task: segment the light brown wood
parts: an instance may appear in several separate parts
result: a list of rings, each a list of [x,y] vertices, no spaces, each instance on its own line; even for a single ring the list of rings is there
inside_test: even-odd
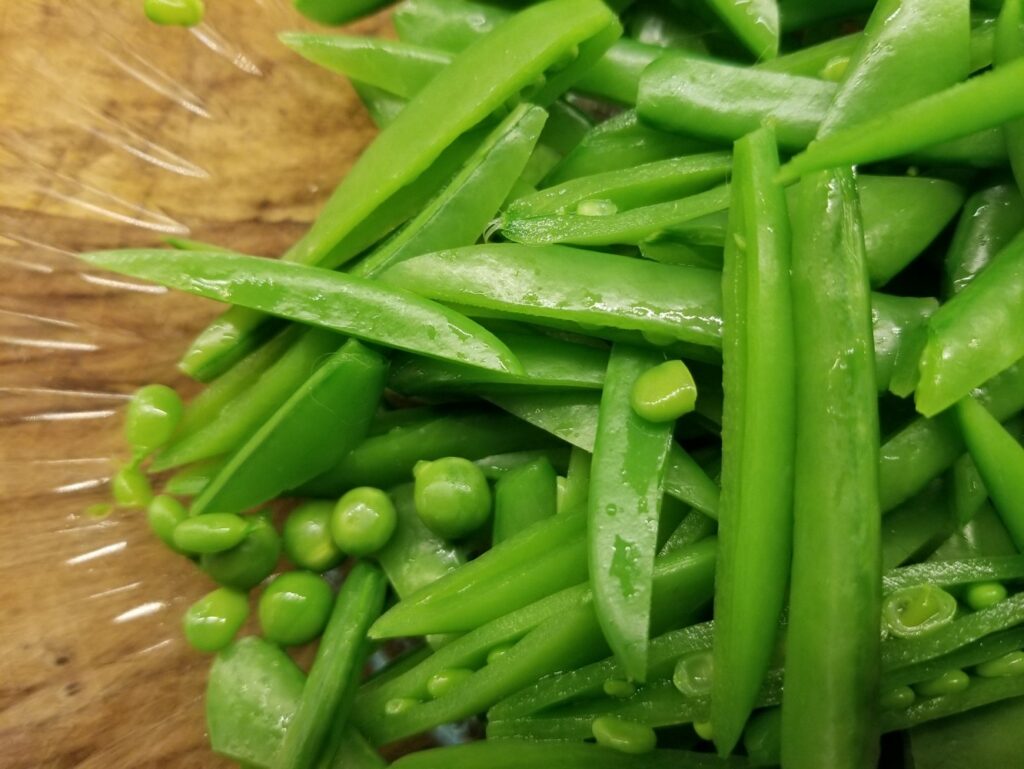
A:
[[[348,83],[299,60],[276,41],[277,31],[307,26],[284,0],[208,0],[208,21],[202,30],[220,54],[189,31],[157,28],[142,17],[141,0],[0,1],[0,409],[0,765],[9,769],[49,767],[212,767],[226,765],[207,750],[201,700],[209,660],[187,649],[179,633],[180,615],[211,584],[186,561],[169,553],[150,536],[141,511],[117,510],[105,519],[90,518],[85,508],[108,498],[105,481],[126,455],[119,434],[125,395],[152,380],[189,388],[173,367],[188,340],[219,308],[200,300],[134,288],[82,270],[69,253],[85,249],[158,243],[162,233],[175,230],[251,253],[277,254],[295,239],[374,132]],[[356,25],[361,32],[379,32],[386,22],[381,17]]]

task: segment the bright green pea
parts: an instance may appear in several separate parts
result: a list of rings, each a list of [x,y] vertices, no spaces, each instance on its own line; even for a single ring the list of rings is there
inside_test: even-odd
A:
[[[417,700],[412,698],[399,697],[390,699],[385,703],[384,708],[385,714],[393,716],[403,713],[421,703]]]
[[[162,542],[177,552],[181,552],[174,540],[174,532],[177,526],[188,518],[188,512],[184,506],[173,497],[165,495],[160,495],[153,498],[147,508],[147,519],[151,529]]]
[[[486,658],[486,664],[492,664],[510,651],[513,647],[509,644],[500,644],[489,651]]]
[[[331,513],[330,530],[334,542],[341,551],[356,556],[365,556],[377,552],[387,544],[397,527],[397,513],[389,495],[380,489],[369,487],[360,487],[351,490],[340,498]]]
[[[713,668],[713,657],[711,651],[697,651],[681,657],[676,663],[673,675],[673,683],[680,692],[688,696],[704,696],[709,694],[712,686]]]
[[[427,691],[430,696],[435,699],[442,697],[449,693],[467,680],[473,675],[473,671],[465,668],[453,668],[439,671],[429,678],[426,685]]]
[[[246,591],[251,589],[268,577],[276,567],[281,552],[281,541],[268,515],[258,515],[252,517],[249,530],[240,543],[230,549],[221,552],[204,554],[200,559],[200,567],[219,584]]]
[[[881,693],[880,698],[880,707],[884,710],[904,709],[910,706],[916,698],[914,690],[910,686],[901,685],[889,689]]]
[[[996,659],[977,665],[975,671],[978,675],[986,678],[1007,677],[1018,676],[1024,674],[1024,651],[1014,651]]]
[[[129,464],[120,468],[111,480],[112,493],[117,504],[126,507],[146,507],[153,498],[152,488],[146,475],[134,464]]]
[[[970,679],[964,671],[957,669],[949,670],[934,678],[916,684],[914,688],[917,694],[923,697],[937,697],[955,693],[965,690],[970,685]]]
[[[329,585],[318,575],[308,571],[293,571],[281,574],[264,589],[258,604],[258,613],[264,636],[270,640],[283,645],[301,645],[314,639],[324,630],[331,611],[334,597]]]
[[[968,606],[975,611],[990,607],[1004,600],[1008,594],[1004,585],[998,582],[983,582],[973,584],[967,588],[964,598]]]
[[[247,597],[243,592],[221,587],[202,597],[187,610],[183,618],[183,630],[189,644],[199,651],[208,652],[216,652],[229,644],[247,618],[249,609]]]
[[[136,391],[127,408],[124,429],[125,438],[137,456],[141,457],[166,444],[172,436],[182,416],[183,406],[180,396],[172,389],[164,385],[153,384],[145,386]]]
[[[923,584],[900,589],[886,596],[882,608],[883,625],[895,636],[903,638],[914,637],[928,634],[952,622],[958,609],[956,599],[949,593],[935,585]]]
[[[344,557],[332,537],[331,530],[331,519],[335,504],[325,500],[313,500],[304,503],[293,509],[284,522],[282,537],[285,552],[290,560],[298,567],[318,572],[324,572],[339,564]]]
[[[603,716],[595,719],[592,723],[592,732],[598,744],[627,754],[644,754],[652,751],[656,745],[656,736],[654,730],[648,726],[612,716]]]
[[[146,16],[153,22],[161,25],[180,26],[194,26],[201,22],[205,12],[203,0],[144,0],[144,9]]]
[[[603,684],[603,690],[606,695],[610,697],[623,699],[632,696],[636,690],[635,684],[629,681],[621,679],[608,679]]]
[[[212,513],[186,519],[176,526],[173,533],[173,543],[183,552],[194,554],[216,553],[228,550],[242,542],[249,530],[249,522],[240,516],[232,513]]]
[[[710,722],[693,722],[692,725],[696,734],[702,739],[708,741],[713,741],[713,729]]]
[[[414,497],[416,510],[423,523],[437,535],[450,539],[459,538],[474,531],[484,524],[490,514],[492,501],[490,488],[483,472],[472,461],[457,457],[447,457],[433,462],[421,469],[415,480]]]
[[[695,405],[697,394],[697,389],[691,373],[682,360],[671,360],[650,368],[638,377],[634,384],[631,394],[631,404],[634,412],[646,420],[654,422],[666,422],[674,420],[692,411]]]

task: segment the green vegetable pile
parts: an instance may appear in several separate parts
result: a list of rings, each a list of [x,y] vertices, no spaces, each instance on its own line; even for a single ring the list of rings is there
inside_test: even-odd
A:
[[[180,369],[207,386],[187,404],[162,384],[140,389],[127,412],[126,434],[135,456],[112,481],[118,503],[146,507],[153,532],[219,586],[186,611],[183,632],[197,650],[215,652],[205,704],[212,749],[248,767],[367,769],[398,753],[397,769],[776,766],[795,769],[1018,767],[1024,752],[1024,207],[1024,8],[1023,0],[634,0],[548,0],[518,8],[462,0],[403,0],[393,14],[398,40],[287,32],[281,40],[308,60],[348,76],[381,129],[305,235],[277,261],[178,239],[171,248],[85,253],[89,264],[231,304],[186,351]],[[375,10],[380,0],[298,0],[300,11],[334,25]],[[313,664],[304,673],[284,650],[319,639]],[[399,741],[429,732],[449,746],[411,753]],[[257,588],[260,635],[238,638]]]

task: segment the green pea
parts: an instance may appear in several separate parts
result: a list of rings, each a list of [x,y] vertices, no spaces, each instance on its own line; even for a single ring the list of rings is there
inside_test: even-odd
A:
[[[330,530],[334,542],[341,551],[356,556],[365,556],[376,552],[387,544],[397,527],[397,513],[389,495],[380,489],[369,487],[360,487],[351,490],[341,497],[331,513]]]
[[[331,611],[334,597],[329,585],[318,575],[308,571],[292,571],[279,575],[264,590],[259,600],[258,613],[264,636],[270,640],[283,645],[301,645],[314,639],[324,630]]]
[[[702,739],[708,741],[713,741],[713,729],[710,722],[699,722],[695,721],[692,725],[696,734]]]
[[[635,754],[643,754],[652,751],[656,745],[656,736],[654,730],[648,726],[612,716],[603,716],[595,719],[592,723],[592,732],[598,744],[624,753]]]
[[[222,552],[233,548],[243,540],[249,529],[249,522],[240,516],[232,513],[212,513],[186,519],[176,526],[173,533],[173,542],[181,551],[192,554],[202,554]]]
[[[304,503],[293,509],[284,522],[282,537],[285,552],[290,560],[298,567],[318,572],[324,572],[339,564],[344,557],[331,535],[331,517],[335,506],[333,502],[324,500],[313,500]]]
[[[696,651],[681,657],[676,663],[673,675],[673,683],[680,692],[688,696],[705,696],[709,694],[712,686],[713,666],[713,657],[711,651]]]
[[[964,598],[968,606],[975,611],[990,607],[1004,600],[1008,594],[1004,585],[998,582],[983,582],[973,584],[967,588]]]
[[[467,680],[473,675],[473,671],[465,668],[454,668],[441,670],[430,677],[427,682],[426,686],[428,694],[435,699],[445,696]]]
[[[156,449],[166,444],[172,436],[182,416],[183,408],[180,396],[172,389],[164,385],[153,384],[145,386],[136,391],[127,408],[124,429],[125,438],[137,456],[146,456]]]
[[[916,698],[914,690],[910,686],[901,685],[889,689],[881,693],[880,698],[880,707],[884,710],[904,709],[910,706]]]
[[[203,554],[200,559],[200,567],[219,584],[247,591],[259,584],[273,572],[279,559],[281,548],[281,541],[268,515],[258,515],[252,517],[249,530],[240,543],[230,549],[221,552]]]
[[[949,670],[934,678],[916,684],[914,688],[917,694],[923,697],[937,697],[955,693],[965,690],[970,685],[970,679],[964,671],[957,669]]]
[[[634,694],[636,690],[635,684],[629,681],[621,679],[608,679],[603,684],[603,690],[606,695],[610,697],[622,699],[628,698]]]
[[[221,587],[209,593],[190,606],[183,618],[183,630],[188,643],[200,652],[215,652],[228,645],[246,620],[249,610],[247,597],[243,592]]]
[[[387,701],[384,706],[385,715],[398,715],[405,712],[419,704],[421,702],[413,698],[401,697],[393,698]]]
[[[1012,677],[1024,674],[1024,651],[1014,651],[996,659],[977,665],[975,671],[978,675],[986,678],[1007,677]]]
[[[111,482],[112,493],[117,504],[126,507],[146,507],[153,498],[152,488],[146,475],[134,464],[128,464],[118,469]]]
[[[926,635],[952,622],[958,609],[956,600],[952,595],[935,585],[923,584],[897,590],[885,597],[882,608],[883,623],[890,633],[898,637],[905,638]]]
[[[144,11],[147,17],[153,22],[161,25],[180,26],[194,26],[201,22],[205,12],[203,0],[144,0]]]
[[[697,391],[696,385],[689,370],[681,360],[671,360],[650,368],[638,377],[634,384],[631,394],[631,404],[634,411],[644,419],[654,422],[666,422],[674,420],[692,411],[696,403]]]
[[[509,644],[500,644],[489,651],[486,658],[486,664],[492,664],[510,651],[513,647]]]
[[[448,457],[434,461],[421,469],[415,479],[414,496],[416,510],[423,523],[437,535],[450,539],[459,538],[474,531],[484,524],[490,514],[492,501],[490,487],[482,471],[472,461],[457,457]]]
[[[185,507],[173,497],[165,495],[160,495],[153,498],[147,508],[147,519],[151,529],[162,542],[177,552],[181,552],[174,540],[174,532],[177,526],[188,518],[188,513]]]

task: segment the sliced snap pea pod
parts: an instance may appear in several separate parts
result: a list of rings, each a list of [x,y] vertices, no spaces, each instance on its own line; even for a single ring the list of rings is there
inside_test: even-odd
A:
[[[164,484],[163,491],[168,495],[193,497],[200,493],[210,480],[219,470],[225,460],[225,457],[215,457],[211,459],[200,461],[194,464],[186,466],[172,475]]]
[[[840,61],[845,66],[863,41],[863,33],[855,33],[833,38],[782,54],[772,59],[757,62],[754,67],[759,69],[806,77],[814,77],[831,81],[838,78],[828,76]]]
[[[947,296],[957,294],[967,286],[1024,227],[1024,200],[1015,185],[1002,183],[981,189],[970,197],[965,204],[945,260],[944,282]]]
[[[825,136],[840,128],[859,123],[875,115],[951,86],[969,75],[970,39],[969,3],[955,0],[882,0],[875,5],[864,31],[864,39],[851,58],[834,99],[820,127],[819,136]]]
[[[757,59],[770,60],[777,55],[779,47],[780,24],[778,3],[774,0],[755,0],[755,2],[745,2],[741,0],[711,0],[709,4],[713,12],[718,15],[735,34],[744,45]]]
[[[365,563],[357,563],[347,576],[339,593],[310,670],[299,704],[288,726],[274,761],[274,769],[297,769],[313,765],[332,727],[337,729],[351,705],[351,697],[346,695],[346,689],[355,692],[349,681],[357,681],[365,649],[365,632],[382,609],[386,588],[386,579],[377,568]]]
[[[875,292],[872,296],[872,310],[876,383],[879,393],[888,390],[905,398],[912,390],[916,375],[917,360],[927,327],[928,320],[940,306],[934,298],[902,297]]]
[[[788,183],[809,172],[838,165],[866,163],[898,157],[997,126],[1024,115],[1024,60],[1016,60],[946,89],[897,107],[854,126],[844,127],[812,143],[807,149],[790,160],[780,171],[780,180]]]
[[[950,561],[933,561],[900,568],[886,574],[883,578],[883,589],[886,594],[908,586],[930,583],[945,587],[984,581],[1000,581],[1024,578],[1024,556],[1012,555],[961,559]]]
[[[723,350],[724,408],[722,430],[722,494],[718,520],[720,545],[715,598],[715,653],[711,721],[716,746],[723,755],[730,754],[740,738],[770,663],[779,617],[785,603],[792,541],[793,463],[795,434],[794,371],[794,327],[790,275],[791,243],[786,195],[772,180],[779,164],[773,132],[764,128],[735,143],[730,219],[723,273]],[[762,451],[767,442],[774,446],[771,452]]]
[[[498,544],[533,524],[556,514],[556,473],[550,462],[545,458],[539,458],[506,473],[495,483],[494,504],[493,543]]]
[[[803,178],[793,233],[793,299],[796,328],[796,453],[794,483],[794,534],[789,623],[782,718],[782,752],[789,767],[861,767],[872,763],[878,745],[871,704],[877,696],[880,592],[880,515],[878,504],[878,414],[871,340],[869,291],[856,189],[852,171],[834,170]]]
[[[1021,648],[1024,643],[1024,626],[1018,626],[984,636],[947,654],[929,658],[918,662],[900,666],[885,673],[884,679],[887,686],[893,686],[911,684],[931,678],[945,670],[969,668],[1001,657],[1006,654]]]
[[[252,436],[225,464],[192,504],[192,514],[215,510],[238,511],[257,505],[301,484],[328,468],[365,437],[383,391],[388,363],[380,354],[350,339],[322,365]]]
[[[962,691],[933,697],[921,698],[904,710],[886,712],[882,714],[881,725],[884,732],[907,729],[919,724],[949,716],[1013,697],[1024,695],[1024,675],[1001,678],[978,678],[972,677],[968,687]]]
[[[940,561],[1013,555],[1018,552],[1008,532],[990,504],[986,500],[969,521],[956,531],[930,555],[928,561]]]
[[[545,432],[519,419],[500,412],[468,409],[446,414],[434,414],[408,424],[401,424],[381,434],[370,437],[346,455],[332,468],[302,486],[298,491],[303,496],[321,496],[336,497],[348,490],[360,486],[389,488],[412,480],[413,469],[417,462],[456,455],[475,460],[495,454],[533,449],[551,445],[556,442]]]
[[[475,460],[475,464],[479,467],[489,479],[496,480],[514,470],[532,462],[543,459],[550,463],[557,473],[565,473],[570,464],[571,447],[566,446],[556,448],[504,453],[492,455]],[[590,457],[583,452],[585,456]]]
[[[323,24],[332,25],[340,25],[370,14],[388,4],[382,0],[293,0],[293,4],[298,11],[308,18]]]
[[[410,394],[438,392],[480,391],[531,388],[553,388],[600,389],[604,380],[604,371],[607,366],[608,350],[601,346],[579,344],[562,339],[535,333],[499,332],[498,335],[523,365],[525,374],[517,375],[484,372],[480,369],[412,356],[399,356],[392,370],[388,385],[399,392]]]
[[[987,380],[1008,368],[1024,356],[1024,235],[1018,235],[966,288],[942,306],[929,321],[928,338],[920,359],[920,379],[915,395],[916,407],[924,416],[932,416],[952,405]]]
[[[921,725],[909,731],[907,742],[916,769],[939,769],[944,766],[1012,766],[1024,750],[1024,735],[1018,727],[1024,715],[1024,700],[1012,699],[980,710],[967,711],[961,715],[932,724]]]
[[[872,0],[833,0],[827,3],[821,3],[814,0],[779,0],[780,21],[782,30],[786,32],[802,29],[822,21],[845,16],[854,16],[859,13],[869,11],[873,5]]]
[[[896,567],[908,560],[925,554],[934,549],[952,534],[956,527],[956,519],[947,502],[948,485],[940,481],[934,483],[919,495],[886,514],[882,522],[882,542],[881,561],[883,569],[888,570]]]
[[[666,462],[672,439],[672,422],[653,423],[634,411],[630,396],[639,376],[665,360],[661,353],[618,345],[613,346],[600,404],[589,487],[587,528],[589,570],[597,616],[610,647],[622,661],[631,680],[645,680],[653,568]]]
[[[1024,59],[1024,7],[1019,0],[1005,0],[997,22],[994,49],[997,68],[1009,67],[1012,62]],[[1012,170],[1019,189],[1024,192],[1024,118],[1018,118],[1003,125],[1002,129]]]
[[[457,313],[405,291],[396,291],[362,278],[287,262],[226,254],[139,249],[86,254],[80,257],[92,264],[210,298],[278,314],[303,323],[313,324],[386,345],[468,364],[515,372],[520,368],[512,355],[492,334]]]

